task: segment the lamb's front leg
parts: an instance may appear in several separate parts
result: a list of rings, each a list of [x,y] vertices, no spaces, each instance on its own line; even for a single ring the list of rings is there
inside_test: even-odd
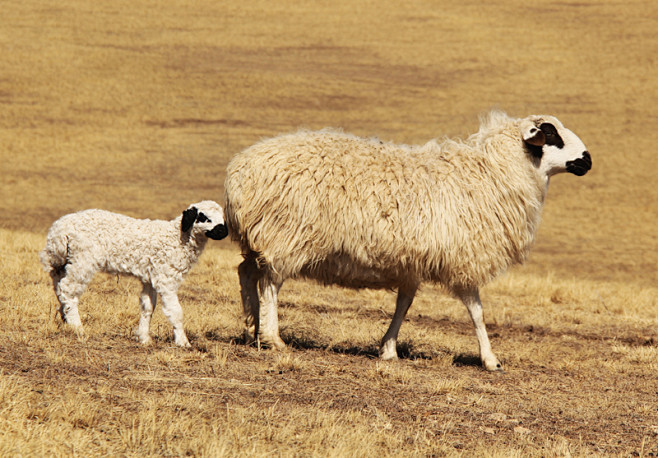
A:
[[[166,292],[161,294],[163,304],[162,309],[164,314],[169,320],[173,327],[174,340],[176,345],[184,347],[189,347],[191,346],[185,334],[183,326],[183,312],[179,302],[176,292]]]
[[[150,321],[157,302],[157,293],[150,283],[144,283],[142,291],[140,294],[140,320],[136,334],[142,344],[148,344],[151,342],[150,329]]]
[[[502,367],[499,361],[492,351],[491,345],[487,333],[483,318],[483,311],[478,288],[469,288],[458,292],[457,294],[467,308],[474,324],[480,350],[480,355],[483,366],[490,371],[503,371]]]

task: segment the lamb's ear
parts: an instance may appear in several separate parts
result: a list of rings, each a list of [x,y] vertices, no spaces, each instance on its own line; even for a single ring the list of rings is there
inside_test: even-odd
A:
[[[527,123],[521,127],[523,138],[526,143],[530,145],[537,146],[541,147],[545,145],[546,141],[545,135],[542,130],[535,126],[534,123]]]
[[[196,207],[192,207],[183,211],[183,214],[181,224],[181,228],[182,232],[186,232],[190,230],[195,221],[197,217],[198,211]]]

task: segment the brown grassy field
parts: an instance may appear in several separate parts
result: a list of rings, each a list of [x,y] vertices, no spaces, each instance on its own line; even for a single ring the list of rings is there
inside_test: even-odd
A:
[[[658,189],[656,185],[658,10],[647,0],[617,2],[411,1],[398,4],[361,0],[325,2],[99,1],[66,0],[52,3],[3,1],[0,34],[0,456],[173,456],[658,456]],[[286,352],[262,351],[242,344],[237,248],[228,241],[212,242],[180,291],[191,351],[173,347],[169,323],[156,311],[152,346],[142,347],[131,336],[138,319],[137,281],[99,274],[80,303],[88,338],[79,339],[59,322],[55,295],[36,258],[51,222],[65,213],[95,206],[140,217],[171,219],[193,201],[222,198],[225,166],[232,155],[259,139],[304,127],[338,126],[350,132],[411,144],[443,136],[464,136],[476,129],[478,115],[494,106],[520,117],[536,112],[556,115],[585,141],[594,160],[593,170],[582,178],[564,175],[553,178],[538,239],[529,261],[482,289],[485,317],[494,348],[507,370],[501,374],[486,373],[478,364],[476,339],[464,307],[429,284],[416,300],[400,333],[400,362],[379,362],[376,351],[394,310],[394,294],[386,291],[353,291],[296,280],[285,284],[280,297],[282,336],[291,348]]]

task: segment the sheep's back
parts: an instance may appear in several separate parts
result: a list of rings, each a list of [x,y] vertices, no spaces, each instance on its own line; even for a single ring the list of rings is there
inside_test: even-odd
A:
[[[227,223],[233,238],[239,241],[245,254],[258,256],[260,261],[286,278],[300,274],[325,282],[353,286],[392,287],[432,280],[453,288],[482,285],[526,257],[538,226],[546,188],[525,152],[518,134],[518,127],[512,122],[508,127],[498,127],[488,135],[480,134],[465,142],[446,141],[439,143],[432,141],[422,146],[399,145],[361,138],[335,131],[301,132],[262,141],[240,153],[229,163],[225,187]]]
[[[400,207],[424,199],[429,186],[423,183],[422,171],[409,166],[413,147],[381,142],[375,139],[364,139],[338,132],[323,131],[314,133],[301,133],[279,137],[261,142],[239,154],[228,165],[226,186],[227,198],[226,207],[229,230],[242,245],[244,250],[258,253],[265,261],[286,277],[301,274],[329,283],[337,283],[349,286],[385,286],[411,273],[413,257],[405,245],[405,234],[408,224],[423,224],[418,214],[412,222],[406,221]]]

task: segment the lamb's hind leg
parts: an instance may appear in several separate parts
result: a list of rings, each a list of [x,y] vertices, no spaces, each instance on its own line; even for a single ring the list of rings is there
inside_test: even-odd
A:
[[[499,361],[492,351],[491,345],[487,333],[483,318],[483,312],[480,298],[478,288],[470,288],[458,292],[457,294],[468,310],[474,325],[480,349],[480,355],[483,366],[490,371],[502,371],[502,367]]]
[[[381,343],[379,353],[380,358],[384,360],[394,360],[398,359],[397,350],[397,337],[402,323],[408,310],[412,303],[418,287],[399,289],[396,301],[396,307],[392,321]]]
[[[140,320],[136,334],[142,344],[147,344],[151,342],[150,331],[149,332],[151,318],[157,303],[157,293],[150,283],[144,283],[142,291],[140,294]]]
[[[53,272],[52,276],[55,292],[60,303],[60,314],[63,321],[72,327],[79,336],[83,336],[84,333],[78,309],[79,299],[86,289],[89,282],[93,276],[94,271],[84,269],[74,262],[71,261],[64,267],[57,272]]]
[[[183,347],[189,347],[191,346],[184,331],[183,322],[183,312],[178,299],[176,292],[167,291],[161,294],[163,306],[162,307],[163,312],[173,326],[174,341],[176,345]]]

